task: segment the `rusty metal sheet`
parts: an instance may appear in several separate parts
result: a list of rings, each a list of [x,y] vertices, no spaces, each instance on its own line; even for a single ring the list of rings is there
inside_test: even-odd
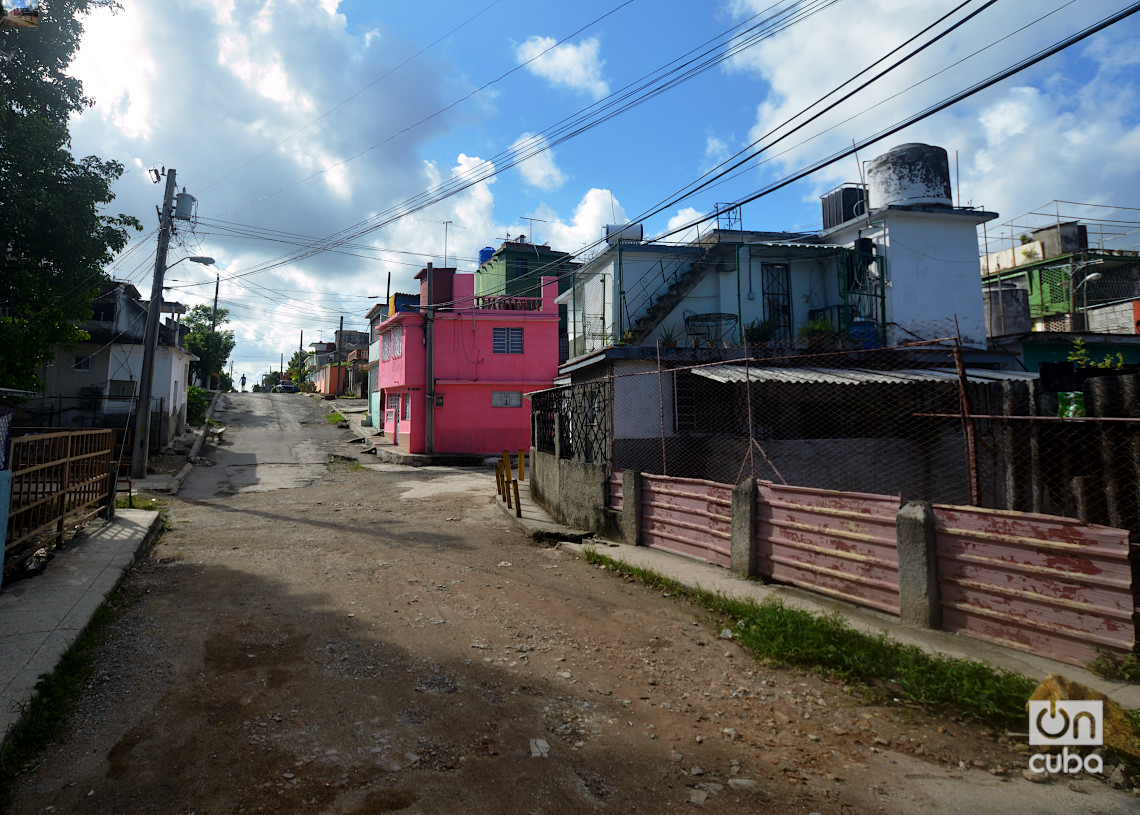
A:
[[[642,479],[641,538],[644,545],[725,567],[731,564],[732,486],[709,481],[644,474]]]
[[[899,613],[896,519],[900,504],[900,497],[783,486],[762,480],[757,491],[756,545],[760,573],[775,580],[798,586],[856,604],[895,614]]]
[[[610,473],[608,484],[608,504],[611,509],[621,511],[624,505],[623,486],[623,470],[615,470]]]
[[[1081,523],[1075,519],[1016,512],[935,504],[936,542],[944,629],[1081,666],[1096,657],[1098,648],[1120,653],[1131,652],[1135,642],[1134,610],[1128,531]]]

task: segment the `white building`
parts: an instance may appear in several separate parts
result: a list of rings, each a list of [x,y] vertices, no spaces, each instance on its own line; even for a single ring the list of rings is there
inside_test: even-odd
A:
[[[951,336],[957,329],[965,347],[984,348],[986,343],[976,226],[997,217],[996,213],[952,206],[947,156],[942,148],[908,143],[868,163],[868,185],[845,185],[824,197],[824,231],[817,233],[780,233],[716,229],[694,243],[680,246],[612,238],[610,247],[579,270],[573,286],[558,299],[567,306],[571,360],[615,344],[654,345],[658,339],[715,347],[740,345],[750,324],[763,341],[794,347],[805,326],[826,327],[864,347]]]
[[[26,405],[30,412],[38,413],[43,424],[55,427],[131,427],[142,367],[147,304],[131,284],[110,282],[95,300],[93,319],[83,326],[91,338],[69,350],[60,345],[54,349],[54,361],[43,367],[44,397]],[[180,432],[185,422],[189,364],[197,358],[181,347],[184,330],[179,323],[170,320],[160,325],[150,409],[159,416],[158,444],[165,444]],[[163,303],[164,310],[178,315],[184,309],[178,303]]]

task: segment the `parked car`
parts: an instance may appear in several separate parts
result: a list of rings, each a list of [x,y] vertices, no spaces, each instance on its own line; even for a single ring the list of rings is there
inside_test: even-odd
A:
[[[296,393],[297,389],[290,381],[281,381],[274,389],[275,392],[280,393]]]

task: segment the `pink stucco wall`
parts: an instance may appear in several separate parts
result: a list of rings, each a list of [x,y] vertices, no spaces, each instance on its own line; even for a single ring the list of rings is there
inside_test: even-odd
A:
[[[434,372],[437,396],[442,397],[443,404],[434,408],[435,452],[489,454],[529,446],[530,409],[526,399],[521,407],[492,407],[493,391],[529,392],[550,387],[557,372],[558,342],[557,279],[544,277],[540,310],[520,310],[521,302],[483,301],[474,298],[474,275],[454,275],[451,294],[456,308],[437,311],[434,332]],[[425,451],[425,356],[422,314],[398,313],[384,322],[382,330],[403,326],[402,355],[378,363],[378,386],[389,393],[411,394],[409,421],[399,423],[399,445],[413,453]],[[523,354],[493,354],[493,334],[496,327],[523,328]],[[384,410],[385,434],[391,439],[396,431]]]
[[[313,373],[313,381],[318,393],[326,394],[336,393],[341,381],[345,375],[345,368],[341,366],[326,366]]]

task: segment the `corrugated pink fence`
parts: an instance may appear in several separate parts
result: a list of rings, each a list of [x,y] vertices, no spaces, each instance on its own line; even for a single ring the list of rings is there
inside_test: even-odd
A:
[[[1136,612],[1129,555],[1131,545],[1127,530],[1085,525],[1071,518],[936,504],[936,547],[944,629],[1078,665],[1096,657],[1098,648],[1125,654],[1134,648]],[[755,539],[758,572],[762,576],[892,614],[899,614],[897,519],[900,502],[897,497],[757,483]],[[641,494],[641,544],[725,567],[731,566],[732,486],[713,482],[643,474]],[[610,503],[615,510],[632,505],[623,494],[620,471],[609,478]]]
[[[899,603],[896,519],[900,504],[899,497],[833,491],[778,485],[762,480],[757,489],[756,545],[760,573],[775,580],[806,588],[850,602],[895,614],[899,614]]]
[[[645,474],[642,479],[641,502],[642,512],[641,543],[650,547],[694,558],[725,567],[731,564],[732,486],[708,481]]]
[[[1033,652],[1074,664],[1082,664],[1096,657],[1098,648],[1119,652],[1131,651],[1135,641],[1128,531],[1100,526],[1083,525],[1075,519],[965,507],[935,505],[937,550],[944,628],[1017,649]]]

